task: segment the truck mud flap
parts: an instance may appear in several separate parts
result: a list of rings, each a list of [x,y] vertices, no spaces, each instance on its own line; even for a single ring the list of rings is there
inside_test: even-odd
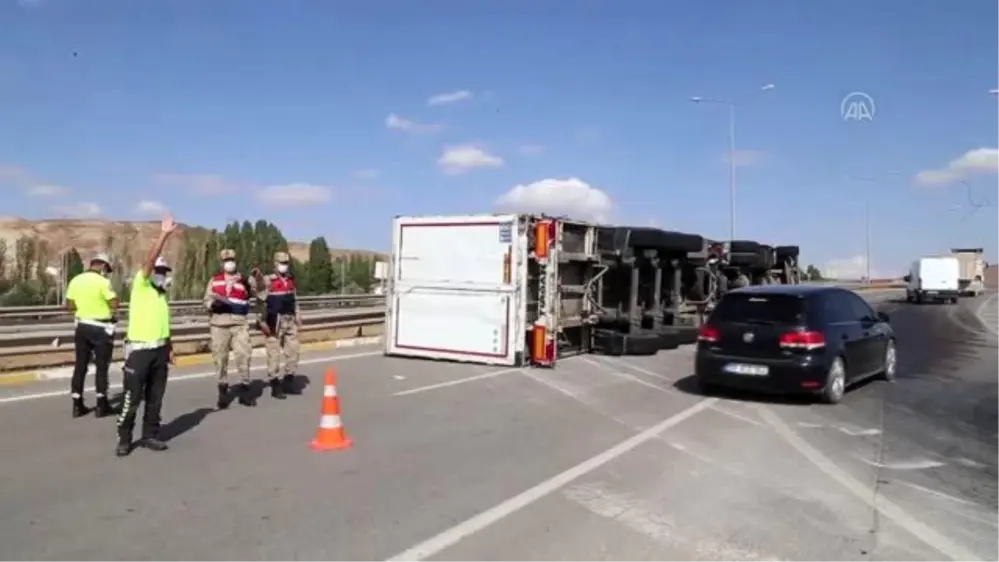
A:
[[[623,334],[617,331],[602,329],[595,329],[593,336],[593,347],[594,351],[601,354],[613,356],[632,355],[655,355],[662,347],[662,334],[651,333],[631,334]]]

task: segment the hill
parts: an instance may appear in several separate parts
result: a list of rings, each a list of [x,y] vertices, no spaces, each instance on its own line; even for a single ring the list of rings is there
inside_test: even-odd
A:
[[[159,221],[138,222],[80,219],[30,220],[8,217],[0,219],[0,240],[6,247],[4,269],[11,267],[16,258],[16,243],[23,237],[35,237],[44,248],[38,257],[43,264],[58,266],[62,255],[72,248],[76,248],[84,260],[98,252],[110,252],[123,263],[138,264],[144,258],[144,254],[159,234]],[[198,226],[181,224],[178,232],[168,246],[165,257],[172,263],[177,263],[184,237],[196,233],[207,233],[210,229]],[[309,242],[289,242],[289,251],[296,259],[304,261],[308,259]],[[379,257],[382,253],[365,250],[342,249],[330,249],[332,259],[351,254]]]

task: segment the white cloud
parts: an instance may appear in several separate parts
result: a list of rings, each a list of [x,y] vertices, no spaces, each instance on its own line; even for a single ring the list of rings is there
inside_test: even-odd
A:
[[[210,196],[234,193],[249,188],[248,184],[231,180],[215,174],[191,174],[163,173],[155,176],[153,180],[164,185],[182,188],[194,195]]]
[[[367,180],[375,179],[380,175],[378,170],[374,169],[361,169],[354,171],[353,176],[358,179]]]
[[[450,92],[442,93],[429,97],[426,105],[435,106],[450,104],[470,99],[473,97],[473,93],[468,90],[457,90]]]
[[[96,216],[101,214],[102,210],[98,204],[91,202],[81,202],[63,205],[59,205],[52,207],[53,211],[62,217],[75,218],[87,218]]]
[[[436,163],[444,173],[451,175],[457,175],[471,170],[475,168],[492,167],[501,167],[504,163],[503,159],[472,145],[457,146],[447,147]]]
[[[724,161],[727,165],[732,159],[737,167],[751,167],[761,165],[767,156],[762,150],[746,149],[737,149],[734,154],[734,159],[729,154],[725,154]]]
[[[591,186],[579,178],[556,179],[548,178],[525,185],[517,185],[496,200],[496,207],[509,212],[521,212],[544,213],[554,215],[565,215],[582,220],[606,221],[612,208],[611,198],[600,189]]]
[[[999,149],[986,147],[970,150],[959,157],[950,161],[947,165],[941,168],[924,170],[917,173],[914,179],[916,184],[922,186],[938,186],[972,178],[973,176],[992,173],[996,173],[999,166]]]
[[[535,144],[525,144],[518,147],[518,150],[521,154],[529,156],[534,156],[539,155],[545,152],[545,147],[541,145]]]
[[[148,215],[164,215],[167,211],[167,207],[160,202],[152,200],[143,200],[138,202],[135,209],[137,213]]]
[[[49,184],[40,184],[28,187],[25,193],[31,197],[55,197],[64,196],[69,193],[69,189],[61,186]]]
[[[427,123],[422,123],[401,117],[393,113],[387,116],[385,120],[385,126],[390,129],[404,131],[414,133],[430,133],[438,131],[443,127],[439,124]]]
[[[332,198],[333,190],[324,186],[305,183],[290,183],[292,184],[274,185],[265,187],[258,192],[258,199],[265,204],[292,206],[304,206],[328,202]]]
[[[819,269],[824,278],[842,280],[859,280],[867,276],[866,255],[856,255],[848,258],[832,259],[825,263],[824,267]],[[871,275],[871,279],[879,279],[897,277],[900,273],[891,271],[887,268],[878,266],[876,262],[872,260]]]

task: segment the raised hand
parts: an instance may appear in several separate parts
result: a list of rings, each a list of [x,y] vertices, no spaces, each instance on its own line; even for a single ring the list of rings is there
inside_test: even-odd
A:
[[[161,225],[161,229],[162,233],[167,234],[171,234],[176,230],[178,226],[171,215],[167,214],[162,220]]]

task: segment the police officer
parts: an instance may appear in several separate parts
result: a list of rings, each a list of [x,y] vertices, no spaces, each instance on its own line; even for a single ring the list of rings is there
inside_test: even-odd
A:
[[[250,360],[252,351],[248,321],[248,315],[251,308],[252,288],[248,279],[238,272],[235,251],[231,249],[225,249],[220,252],[222,269],[209,280],[204,295],[204,304],[210,313],[211,349],[216,369],[218,396],[217,407],[222,410],[229,406],[228,364],[230,351],[233,353],[240,382],[237,394],[240,404],[247,406],[256,406],[256,400],[250,387]]]
[[[92,355],[96,371],[95,378],[96,396],[95,417],[105,417],[112,413],[107,396],[109,382],[108,377],[109,365],[112,357],[115,322],[114,316],[120,303],[110,281],[111,264],[107,254],[97,254],[91,259],[88,270],[74,277],[69,283],[66,293],[66,307],[75,314],[76,327],[74,336],[75,356],[75,368],[71,379],[72,413],[73,418],[84,416],[88,412],[82,397],[84,382]]]
[[[142,268],[135,274],[130,291],[129,319],[126,337],[131,349],[125,364],[123,408],[118,418],[118,442],[115,455],[122,457],[131,453],[134,426],[139,405],[145,401],[142,425],[142,438],[138,444],[154,451],[164,451],[169,447],[159,437],[162,403],[168,378],[169,364],[173,363],[169,306],[166,293],[170,283],[170,268],[160,255],[169,237],[178,228],[172,217],[168,216],[161,222],[161,234],[149,252]]]
[[[297,297],[295,279],[290,269],[290,258],[287,252],[277,252],[274,256],[274,272],[261,278],[259,269],[252,272],[259,288],[258,298],[264,302],[265,309],[260,319],[259,325],[266,338],[267,376],[273,398],[284,399],[286,394],[297,394],[295,375],[299,358],[299,344],[298,333],[302,323]],[[280,377],[282,355],[284,359],[283,377]]]

